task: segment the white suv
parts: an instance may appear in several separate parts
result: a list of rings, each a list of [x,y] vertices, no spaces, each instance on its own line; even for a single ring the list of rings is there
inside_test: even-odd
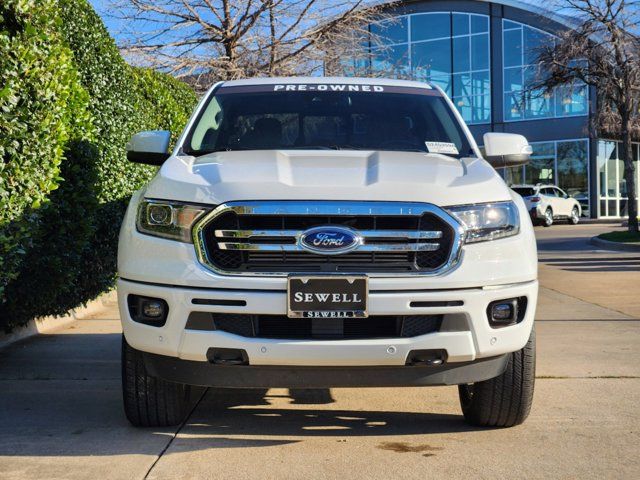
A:
[[[536,244],[527,208],[521,197],[509,189],[488,161],[499,167],[524,163],[532,150],[523,136],[498,133],[485,134],[486,161],[454,106],[440,89],[422,83],[393,80],[341,78],[289,78],[243,80],[218,83],[204,96],[172,152],[168,152],[170,132],[144,132],[133,137],[127,148],[130,161],[162,165],[154,179],[132,198],[120,233],[118,296],[124,334],[122,347],[124,404],[127,417],[136,426],[179,424],[187,412],[191,386],[304,388],[447,385],[458,385],[463,414],[474,425],[509,426],[521,423],[528,415],[533,396],[535,352],[534,319],[538,291]]]
[[[561,219],[565,219],[570,223],[574,225],[578,224],[582,213],[582,209],[580,204],[577,199],[571,197],[558,187],[551,185],[514,185],[510,188],[522,196],[526,204],[533,222],[541,224],[547,227],[551,226],[555,220]]]

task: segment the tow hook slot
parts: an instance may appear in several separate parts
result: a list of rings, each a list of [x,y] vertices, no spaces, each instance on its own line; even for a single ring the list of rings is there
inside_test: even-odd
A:
[[[446,362],[447,354],[446,350],[440,349],[432,350],[412,350],[407,357],[406,365],[413,366],[438,366],[442,365]]]
[[[249,365],[249,361],[248,356],[245,350],[241,349],[217,348],[210,348],[207,352],[207,358],[210,363],[217,365],[225,365],[229,366],[240,365]]]

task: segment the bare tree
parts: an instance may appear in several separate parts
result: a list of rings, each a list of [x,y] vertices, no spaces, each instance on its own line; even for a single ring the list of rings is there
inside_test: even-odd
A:
[[[534,88],[541,88],[548,92],[557,86],[583,83],[596,88],[598,105],[595,121],[596,132],[600,135],[614,136],[622,140],[620,159],[624,161],[624,178],[626,182],[628,199],[629,231],[638,233],[638,217],[636,180],[632,150],[632,141],[640,132],[640,40],[637,34],[640,27],[640,2],[629,0],[559,0],[560,6],[576,20],[576,27],[561,34],[554,44],[541,48],[539,53],[540,79]]]
[[[215,80],[232,79],[264,75],[275,76],[314,74],[327,64],[335,65],[367,53],[362,44],[370,41],[369,24],[384,20],[382,9],[369,0],[112,0],[112,15],[124,20],[125,25],[137,26],[144,25],[142,31],[123,32],[128,41],[121,46],[125,54],[138,63],[154,67],[174,74],[197,79],[197,86],[203,87]]]

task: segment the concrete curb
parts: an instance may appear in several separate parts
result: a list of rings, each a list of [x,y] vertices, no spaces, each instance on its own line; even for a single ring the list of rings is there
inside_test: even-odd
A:
[[[581,216],[579,223],[579,224],[598,225],[620,225],[622,220],[618,219],[600,219],[582,218]]]
[[[96,299],[87,303],[87,305],[70,310],[66,315],[58,317],[51,316],[32,320],[25,326],[16,328],[13,332],[6,334],[0,332],[0,350],[14,343],[36,335],[50,333],[67,327],[78,320],[90,318],[102,312],[114,303],[118,303],[115,289],[102,295]]]
[[[595,246],[606,249],[611,250],[629,252],[640,252],[640,244],[629,243],[615,242],[608,241],[597,237],[592,237],[589,241],[589,243]]]

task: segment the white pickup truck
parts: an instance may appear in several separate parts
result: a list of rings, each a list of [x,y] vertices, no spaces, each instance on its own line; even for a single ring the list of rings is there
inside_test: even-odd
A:
[[[124,405],[128,419],[136,426],[159,426],[179,423],[185,418],[192,386],[283,388],[378,387],[458,385],[463,414],[471,424],[487,426],[511,426],[523,422],[529,413],[534,389],[535,353],[534,318],[538,291],[536,246],[529,214],[521,197],[510,190],[493,168],[524,163],[532,149],[520,135],[489,133],[484,136],[484,159],[460,115],[441,89],[423,83],[394,80],[341,78],[278,78],[230,81],[216,84],[203,98],[171,153],[167,131],[137,133],[127,145],[129,160],[162,166],[149,184],[133,196],[120,232],[118,296],[124,334],[122,344]]]

